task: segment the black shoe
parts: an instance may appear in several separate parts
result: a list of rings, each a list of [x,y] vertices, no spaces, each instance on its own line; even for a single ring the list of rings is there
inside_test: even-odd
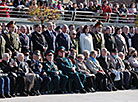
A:
[[[112,90],[108,87],[106,87],[104,91],[110,91]]]
[[[122,86],[118,89],[120,90],[124,90],[126,89]]]
[[[117,89],[114,85],[114,87],[112,87],[112,91],[117,91]]]
[[[0,94],[0,98],[7,98],[3,95],[5,94]]]
[[[84,89],[88,92],[92,92],[93,91],[89,88]]]
[[[16,97],[15,93],[10,95],[13,97]]]
[[[5,94],[6,99],[7,98],[11,98],[12,96],[9,94]]]
[[[81,93],[86,93],[86,90],[85,89],[81,89],[80,92]]]
[[[25,92],[23,92],[19,94],[21,95],[19,96],[27,96],[29,95]]]
[[[92,93],[95,92],[97,91],[93,88],[91,88],[91,91]]]

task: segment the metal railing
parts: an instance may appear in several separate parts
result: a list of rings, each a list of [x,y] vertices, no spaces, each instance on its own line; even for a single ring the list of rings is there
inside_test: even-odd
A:
[[[128,14],[130,13],[124,14],[108,13],[100,13],[88,11],[78,11],[62,10],[57,10],[61,13],[59,13],[60,17],[61,18],[56,21],[56,22],[60,24],[61,23],[65,24],[65,23],[69,24],[71,23],[79,25],[86,24],[95,24],[93,23],[97,20],[100,20],[104,22],[104,24],[113,25],[117,26],[118,25],[135,25],[134,21],[135,23],[136,19],[137,21],[136,14]],[[14,20],[20,23],[27,23],[31,24],[36,23],[28,20],[28,19],[32,17],[29,14],[29,8],[26,8],[18,9],[14,7],[4,6],[0,6],[0,22],[7,22],[11,20]],[[6,18],[6,15],[9,14],[10,18]],[[7,11],[3,10],[3,8],[7,8]]]

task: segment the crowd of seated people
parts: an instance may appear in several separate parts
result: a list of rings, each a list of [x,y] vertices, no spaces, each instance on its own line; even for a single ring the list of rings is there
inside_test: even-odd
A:
[[[5,99],[5,97],[9,98],[17,96],[31,96],[47,94],[81,93],[101,91],[113,91],[129,89],[134,88],[138,88],[138,53],[137,55],[138,47],[138,27],[132,26],[134,27],[125,26],[121,27],[105,26],[103,30],[103,23],[100,21],[96,22],[95,25],[82,25],[76,29],[76,26],[72,24],[68,26],[67,24],[61,25],[57,25],[51,21],[46,25],[36,24],[32,26],[28,25],[19,25],[14,21],[9,22],[0,24],[0,97]]]

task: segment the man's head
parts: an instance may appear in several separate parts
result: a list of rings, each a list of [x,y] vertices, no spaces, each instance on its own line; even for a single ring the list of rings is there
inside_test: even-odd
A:
[[[25,34],[26,34],[27,30],[26,26],[24,25],[22,25],[20,31]]]
[[[10,58],[8,53],[4,53],[2,59],[7,62],[8,62]]]
[[[63,58],[64,56],[65,58],[65,47],[61,46],[62,47],[59,47],[57,51],[58,51],[58,56]]]
[[[40,24],[36,24],[35,26],[34,24],[34,30],[37,32],[41,32],[42,30],[42,26]]]
[[[14,32],[15,30],[15,26],[16,22],[14,21],[10,21],[7,25],[9,32]]]
[[[24,62],[24,54],[22,53],[18,53],[17,56],[17,60],[20,62]]]
[[[101,52],[102,56],[106,57],[107,55],[107,49],[106,48],[102,48]]]
[[[51,31],[53,30],[53,23],[51,22],[49,22],[47,28],[48,26],[48,30]]]
[[[122,30],[125,34],[128,34],[129,32],[129,27],[128,26],[124,26]]]
[[[62,32],[64,33],[68,33],[68,29],[69,30],[67,25],[65,23],[62,27]]]
[[[97,55],[97,51],[91,51],[90,54],[90,56],[96,59]]]
[[[33,59],[36,61],[39,61],[41,57],[41,54],[39,50],[35,50],[37,51],[34,51],[33,55]]]
[[[49,61],[53,61],[54,55],[54,51],[52,50],[48,50],[45,55],[46,59]]]

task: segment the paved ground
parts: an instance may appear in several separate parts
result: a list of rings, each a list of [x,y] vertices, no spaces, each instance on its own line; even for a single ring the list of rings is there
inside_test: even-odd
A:
[[[94,93],[80,94],[72,94],[56,95],[45,95],[39,96],[23,97],[19,97],[8,99],[0,99],[0,102],[138,102],[138,90],[128,90],[124,91],[110,92],[98,92]]]

